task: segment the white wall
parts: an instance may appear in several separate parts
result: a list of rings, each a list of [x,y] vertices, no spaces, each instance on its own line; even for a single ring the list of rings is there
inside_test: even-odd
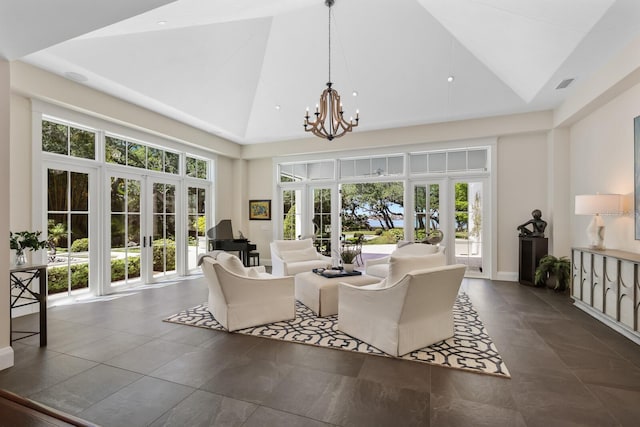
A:
[[[9,304],[10,296],[9,273],[9,247],[6,237],[9,233],[9,203],[0,203],[0,235],[5,236],[5,243],[0,245],[0,370],[13,366],[14,362],[13,350],[10,346],[10,311]],[[0,200],[5,201],[9,200],[10,178],[10,160],[11,122],[10,117],[11,113],[10,106],[10,67],[7,61],[0,59]]]
[[[216,222],[223,219],[231,219],[233,211],[231,203],[229,202],[233,196],[233,188],[231,184],[233,180],[233,160],[226,157],[218,156],[216,163],[216,176],[215,180],[216,184],[215,220]]]
[[[92,115],[120,124],[154,134],[183,143],[206,149],[222,155],[239,159],[241,150],[239,145],[224,139],[127,102],[21,62],[16,61],[11,63],[11,88],[13,92],[28,98],[38,99]]]
[[[32,188],[31,158],[32,148],[32,124],[31,101],[21,96],[12,93],[11,100],[11,147],[10,158],[11,170],[10,207],[10,223],[12,231],[32,230],[31,220],[31,192],[24,190]]]
[[[248,181],[247,200],[262,200],[269,199],[272,201],[272,214],[275,207],[273,204],[277,202],[275,195],[273,195],[273,166],[270,158],[249,161],[247,170],[248,176]],[[261,262],[270,260],[270,249],[269,244],[273,239],[273,235],[274,219],[270,221],[262,220],[255,220],[249,221],[247,237],[251,239],[252,243],[257,244],[257,250],[260,254]]]
[[[629,200],[633,197],[634,187],[634,141],[633,118],[640,115],[640,84],[637,84],[573,125],[570,130],[571,206],[572,211],[574,207],[574,195],[579,194],[612,193],[625,194]],[[629,215],[604,217],[606,229],[605,246],[610,249],[617,249],[640,253],[640,241],[635,240],[633,215]],[[584,247],[588,245],[585,229],[592,217],[574,215],[572,223],[572,245]]]
[[[548,227],[554,222],[550,215],[547,202],[547,140],[546,133],[520,135],[500,137],[498,141],[497,195],[498,199],[497,221],[498,227],[496,236],[498,259],[497,268],[500,280],[517,280],[518,276],[519,243],[517,227],[532,218],[531,213],[534,209],[540,209],[543,214],[542,218],[548,222]]]

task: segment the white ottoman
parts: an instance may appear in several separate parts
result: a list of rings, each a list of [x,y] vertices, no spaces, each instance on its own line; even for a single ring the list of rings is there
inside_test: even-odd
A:
[[[295,298],[308,307],[316,314],[320,317],[330,316],[338,313],[338,284],[342,282],[357,286],[362,286],[377,283],[382,280],[381,278],[364,275],[349,276],[332,278],[327,278],[311,272],[305,272],[295,275]]]

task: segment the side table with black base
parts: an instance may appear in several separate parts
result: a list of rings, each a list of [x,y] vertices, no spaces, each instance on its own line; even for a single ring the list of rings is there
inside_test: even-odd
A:
[[[11,318],[11,342],[26,338],[35,335],[40,334],[40,347],[47,346],[47,265],[40,265],[25,264],[10,267],[10,308],[12,309],[26,306],[34,304],[39,304],[39,322],[40,326],[39,331],[14,331]],[[37,292],[32,290],[31,285],[35,279],[39,279],[39,288]],[[13,338],[13,334],[19,334],[23,336],[17,338]]]

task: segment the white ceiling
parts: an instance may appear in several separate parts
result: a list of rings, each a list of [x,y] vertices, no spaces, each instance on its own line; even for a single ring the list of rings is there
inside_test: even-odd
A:
[[[327,9],[322,0],[112,0],[108,2],[77,0],[38,0],[22,1],[0,0],[0,57],[23,61],[61,75],[71,72],[87,77],[84,84],[234,141],[246,144],[307,137],[302,125],[305,108],[316,104],[328,78],[327,31]],[[337,0],[332,10],[332,81],[342,96],[346,117],[360,110],[360,131],[555,108],[575,88],[640,33],[640,0]],[[554,89],[565,77],[577,79],[567,90]],[[449,75],[456,77],[452,83],[446,82]]]

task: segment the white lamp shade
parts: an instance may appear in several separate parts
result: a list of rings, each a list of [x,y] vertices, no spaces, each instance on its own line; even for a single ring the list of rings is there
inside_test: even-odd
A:
[[[604,215],[619,215],[623,213],[623,201],[621,195],[617,194],[598,194],[594,195],[575,195],[575,215],[593,215],[597,214]]]

